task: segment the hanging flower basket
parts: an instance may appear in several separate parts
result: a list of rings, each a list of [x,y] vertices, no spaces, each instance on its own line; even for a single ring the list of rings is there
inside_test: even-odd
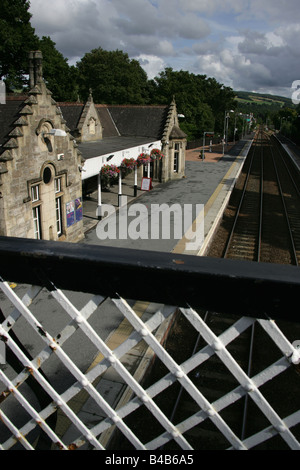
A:
[[[142,165],[149,163],[150,159],[150,155],[149,154],[141,153],[138,157],[136,161],[137,166],[140,167]]]
[[[161,160],[164,156],[161,152],[161,150],[154,148],[156,149],[152,149],[150,156],[152,160]]]
[[[120,166],[121,172],[122,170],[122,175],[125,176],[131,172],[134,168],[136,164],[136,162],[134,158],[124,158]]]
[[[118,179],[120,170],[116,165],[110,164],[112,165],[106,164],[101,169],[101,180],[106,188],[118,182]]]

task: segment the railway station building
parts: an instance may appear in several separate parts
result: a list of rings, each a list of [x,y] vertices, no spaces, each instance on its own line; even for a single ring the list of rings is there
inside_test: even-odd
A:
[[[52,98],[51,93],[47,88],[42,75],[42,55],[38,50],[30,54],[30,88],[27,95],[6,97],[6,102],[0,106],[0,235],[5,236],[77,242],[83,238],[82,203],[82,187],[80,167],[84,163],[73,138],[67,130],[66,123],[56,103]]]
[[[163,156],[160,160],[152,160],[147,169],[143,167],[139,168],[140,178],[147,170],[151,178],[161,182],[183,177],[185,170],[186,135],[180,130],[175,100],[168,106],[123,106],[95,104],[91,93],[86,103],[58,103],[54,101],[43,79],[42,64],[42,55],[40,51],[30,52],[29,63],[30,88],[26,95],[7,96],[5,104],[0,104],[0,235],[8,236],[77,242],[84,238],[83,223],[83,191],[91,191],[95,188],[102,166],[109,163],[119,166],[124,158],[136,158],[142,153],[150,153],[151,149],[157,148]]]

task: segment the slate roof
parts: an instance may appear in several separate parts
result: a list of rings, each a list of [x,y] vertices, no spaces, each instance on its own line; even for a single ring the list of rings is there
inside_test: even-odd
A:
[[[157,140],[161,140],[166,120],[168,110],[168,106],[116,106],[108,105],[107,108],[118,130],[122,136],[136,136],[150,138]]]
[[[57,103],[61,110],[64,118],[67,122],[67,126],[70,130],[71,134],[77,129],[78,125],[82,112],[84,108],[84,104],[80,103]]]
[[[142,145],[147,143],[145,137],[121,136],[113,136],[98,141],[88,142],[78,142],[78,148],[81,153],[83,158],[87,160],[88,159],[99,156],[112,154],[115,152]]]
[[[152,140],[161,140],[166,122],[169,106],[153,106],[109,105],[95,104],[103,130],[103,139],[92,142],[78,142],[78,147],[84,159],[88,159],[102,155],[106,155],[114,152],[141,145]],[[72,124],[75,120],[76,110],[80,109],[78,104],[73,106],[67,105],[61,106],[61,110],[69,128],[74,131]]]
[[[6,104],[0,104],[0,145],[3,146],[9,139],[9,133],[15,128],[14,122],[20,117],[19,114],[20,111],[24,105],[24,101],[29,97],[22,96],[17,98],[6,98]],[[5,149],[1,148],[0,153]]]
[[[103,127],[103,138],[118,136],[131,136],[161,139],[167,115],[168,106],[150,106],[112,105],[94,104],[98,113],[100,121]],[[80,103],[58,103],[71,134],[75,132],[79,123],[81,115],[84,109],[84,104]]]
[[[113,121],[108,107],[104,105],[95,105],[100,119],[101,124],[103,127],[103,138],[113,137],[120,136],[120,133],[117,128]]]
[[[95,104],[103,130],[103,139],[99,141],[93,142],[78,143],[83,158],[90,158],[139,145],[146,141],[157,140],[161,140],[168,113],[169,106],[159,106],[103,105]],[[2,146],[10,139],[9,134],[14,128],[14,124],[20,116],[20,112],[29,96],[20,96],[18,97],[10,97],[6,100],[6,104],[0,104],[0,154],[6,149]],[[71,133],[75,133],[85,105],[82,103],[57,103],[61,110],[62,114]]]

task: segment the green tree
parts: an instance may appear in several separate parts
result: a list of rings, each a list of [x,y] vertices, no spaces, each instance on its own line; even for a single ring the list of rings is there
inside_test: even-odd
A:
[[[31,16],[29,11],[30,2],[25,0],[1,0],[0,36],[0,78],[5,80],[8,90],[16,89],[21,89],[26,81],[25,74],[28,74],[28,54],[30,50],[34,50],[38,48],[38,38],[35,34],[35,31],[30,22]]]
[[[175,96],[178,112],[184,114],[185,118],[181,123],[181,128],[187,133],[189,141],[202,137],[204,132],[208,132],[213,131],[217,133],[222,133],[224,121],[224,111],[234,107],[234,94],[231,88],[225,87],[214,79],[208,78],[204,75],[196,75],[183,70],[175,71],[171,68],[166,68],[151,82],[151,102],[158,104],[169,104],[173,96]]]
[[[78,75],[76,67],[70,66],[67,61],[60,52],[56,49],[55,44],[50,37],[43,36],[39,43],[39,48],[43,55],[43,76],[48,88],[53,94],[53,98],[57,101],[76,101],[78,97],[78,88],[77,81]]]
[[[113,51],[106,51],[99,47],[98,49],[94,49],[90,52],[85,54],[83,58],[77,63],[77,67],[79,76],[78,84],[80,97],[84,100],[88,98],[90,88],[92,89],[95,102],[109,104],[146,104],[148,97],[148,84],[147,75],[140,65],[138,61],[129,59],[129,55],[119,50]]]

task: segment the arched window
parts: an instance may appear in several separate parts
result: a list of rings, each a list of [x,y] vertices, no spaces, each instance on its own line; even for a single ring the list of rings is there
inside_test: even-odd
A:
[[[46,166],[43,171],[43,176],[42,174],[43,180],[43,181],[45,184],[49,184],[52,180],[52,171],[50,167],[48,166]]]
[[[39,123],[39,124],[36,130],[37,135],[40,137],[42,144],[46,146],[49,153],[53,153],[54,148],[53,147],[53,136],[50,135],[50,131],[54,128],[53,122],[50,120],[42,119]]]
[[[51,143],[50,139],[46,136],[44,136],[44,142],[46,145],[49,152],[52,153],[53,151],[52,143]]]
[[[91,117],[89,121],[89,134],[90,134],[94,135],[96,132],[96,123],[95,119]]]

